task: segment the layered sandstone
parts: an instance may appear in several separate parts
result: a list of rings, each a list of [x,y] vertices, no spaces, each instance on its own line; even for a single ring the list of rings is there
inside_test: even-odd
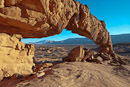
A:
[[[34,46],[32,45],[26,45],[22,42],[20,41],[22,38],[22,36],[17,34],[11,35],[6,34],[2,33],[0,33],[0,80],[4,77],[8,77],[13,75],[14,74],[21,74],[23,75],[32,73],[32,68],[34,65],[33,61],[34,51]]]
[[[105,22],[104,21],[100,21],[94,16],[90,13],[89,8],[87,5],[83,5],[78,2],[74,0],[1,0],[0,17],[0,32],[4,33],[13,34],[20,34],[24,37],[22,38],[39,38],[46,37],[58,34],[60,34],[63,30],[65,27],[67,30],[71,30],[74,33],[81,35],[93,40],[96,44],[100,45],[100,52],[109,54],[114,57],[115,56],[113,51],[112,48],[111,38],[108,31],[107,31]]]

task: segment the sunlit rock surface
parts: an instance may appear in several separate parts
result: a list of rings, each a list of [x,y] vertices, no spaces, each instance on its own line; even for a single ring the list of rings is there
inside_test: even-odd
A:
[[[16,34],[12,35],[4,34],[5,33],[0,33],[0,80],[4,77],[8,77],[13,75],[14,74],[23,74],[21,75],[31,74],[32,72],[32,68],[34,65],[33,61],[34,51],[34,45],[26,45],[22,42],[19,41],[22,39],[22,36],[17,34],[16,36]]]

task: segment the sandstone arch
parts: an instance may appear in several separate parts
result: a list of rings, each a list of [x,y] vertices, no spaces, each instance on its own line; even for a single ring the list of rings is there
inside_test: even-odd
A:
[[[106,26],[104,21],[100,21],[94,16],[90,13],[89,8],[87,5],[83,5],[78,2],[74,0],[1,0],[1,6],[2,6],[0,10],[0,31],[1,33],[16,34],[20,34],[25,38],[39,38],[46,37],[61,33],[64,28],[65,28],[72,31],[72,32],[86,37],[93,40],[96,44],[100,45],[101,51],[110,54],[114,54],[112,49],[112,45],[111,38],[108,31],[107,32]],[[3,1],[5,2],[3,5]]]
[[[31,69],[34,64],[32,58],[34,54],[34,50],[33,45],[23,45],[25,44],[20,42],[20,41],[22,37],[25,38],[39,38],[51,36],[58,34],[60,34],[63,30],[65,27],[67,30],[71,30],[74,33],[81,35],[93,40],[96,44],[100,46],[100,53],[108,54],[109,55],[114,59],[116,59],[115,53],[113,51],[112,45],[111,38],[108,31],[107,32],[106,26],[104,21],[100,21],[94,16],[90,13],[89,8],[87,5],[83,5],[78,2],[74,0],[0,0],[0,37],[0,56],[0,62],[4,64],[0,67],[0,81],[3,77],[12,75],[16,73],[23,74],[32,73],[32,69]],[[19,61],[14,64],[14,60]],[[24,67],[25,63],[29,67]],[[3,34],[3,33],[7,33],[8,34]],[[21,34],[22,35],[17,35],[17,34]],[[13,54],[17,53],[17,55]],[[8,58],[10,61],[7,60]],[[12,62],[9,64],[7,63]],[[5,59],[2,58],[5,57]],[[16,68],[13,67],[16,66]],[[5,61],[6,58],[6,62]]]

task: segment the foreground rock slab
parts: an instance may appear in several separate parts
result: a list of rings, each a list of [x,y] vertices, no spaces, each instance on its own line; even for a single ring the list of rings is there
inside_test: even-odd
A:
[[[55,65],[52,69],[52,72],[53,74],[45,76],[44,78],[39,79],[37,78],[27,82],[27,81],[17,84],[17,87],[50,87],[129,87],[130,83],[130,76],[127,74],[125,73],[129,73],[128,70],[125,72],[124,73],[122,71],[118,70],[119,75],[117,74],[115,69],[117,69],[113,66],[110,66],[98,64],[88,63],[74,62],[69,63],[65,62],[67,63],[63,63]],[[122,72],[122,74],[120,73],[121,72]],[[123,76],[119,76],[121,75],[122,75]],[[114,69],[114,72],[113,71]]]
[[[33,66],[33,73],[31,74],[25,75],[15,74],[12,76],[8,77],[4,77],[2,81],[0,81],[0,87],[16,87],[17,84],[24,81],[28,81],[26,82],[33,80],[37,78],[37,79],[42,78],[43,78],[47,75],[50,75],[51,73],[51,72],[53,65],[52,63],[43,63],[45,64],[40,64],[35,66],[34,68]]]
[[[34,51],[34,45],[27,45],[29,44],[25,45],[23,42],[19,41],[22,39],[22,36],[17,34],[11,35],[6,34],[2,33],[0,33],[0,79],[1,81],[3,77],[8,77],[13,75],[14,74],[20,74],[24,75],[29,74],[33,72],[32,69],[32,68],[34,65],[33,61]]]

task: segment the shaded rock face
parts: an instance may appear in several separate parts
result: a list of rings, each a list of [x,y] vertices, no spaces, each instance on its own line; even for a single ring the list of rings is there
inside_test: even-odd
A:
[[[67,30],[71,30],[74,33],[81,35],[93,40],[96,44],[100,45],[101,52],[104,52],[113,55],[113,52],[111,42],[111,38],[108,31],[106,30],[106,26],[104,21],[100,21],[94,16],[90,13],[89,8],[87,5],[83,5],[78,2],[74,0],[1,0],[0,19],[0,32],[4,33],[15,34],[20,34],[24,37],[22,38],[39,38],[46,37],[58,34],[60,34],[63,30],[65,27]]]
[[[24,43],[19,41],[22,39],[22,36],[17,34],[11,35],[6,34],[2,33],[0,33],[0,80],[4,77],[8,77],[13,75],[14,74],[21,74],[23,75],[32,73],[32,68],[34,65],[32,56],[33,57],[34,55],[34,46],[32,45],[24,45]]]

